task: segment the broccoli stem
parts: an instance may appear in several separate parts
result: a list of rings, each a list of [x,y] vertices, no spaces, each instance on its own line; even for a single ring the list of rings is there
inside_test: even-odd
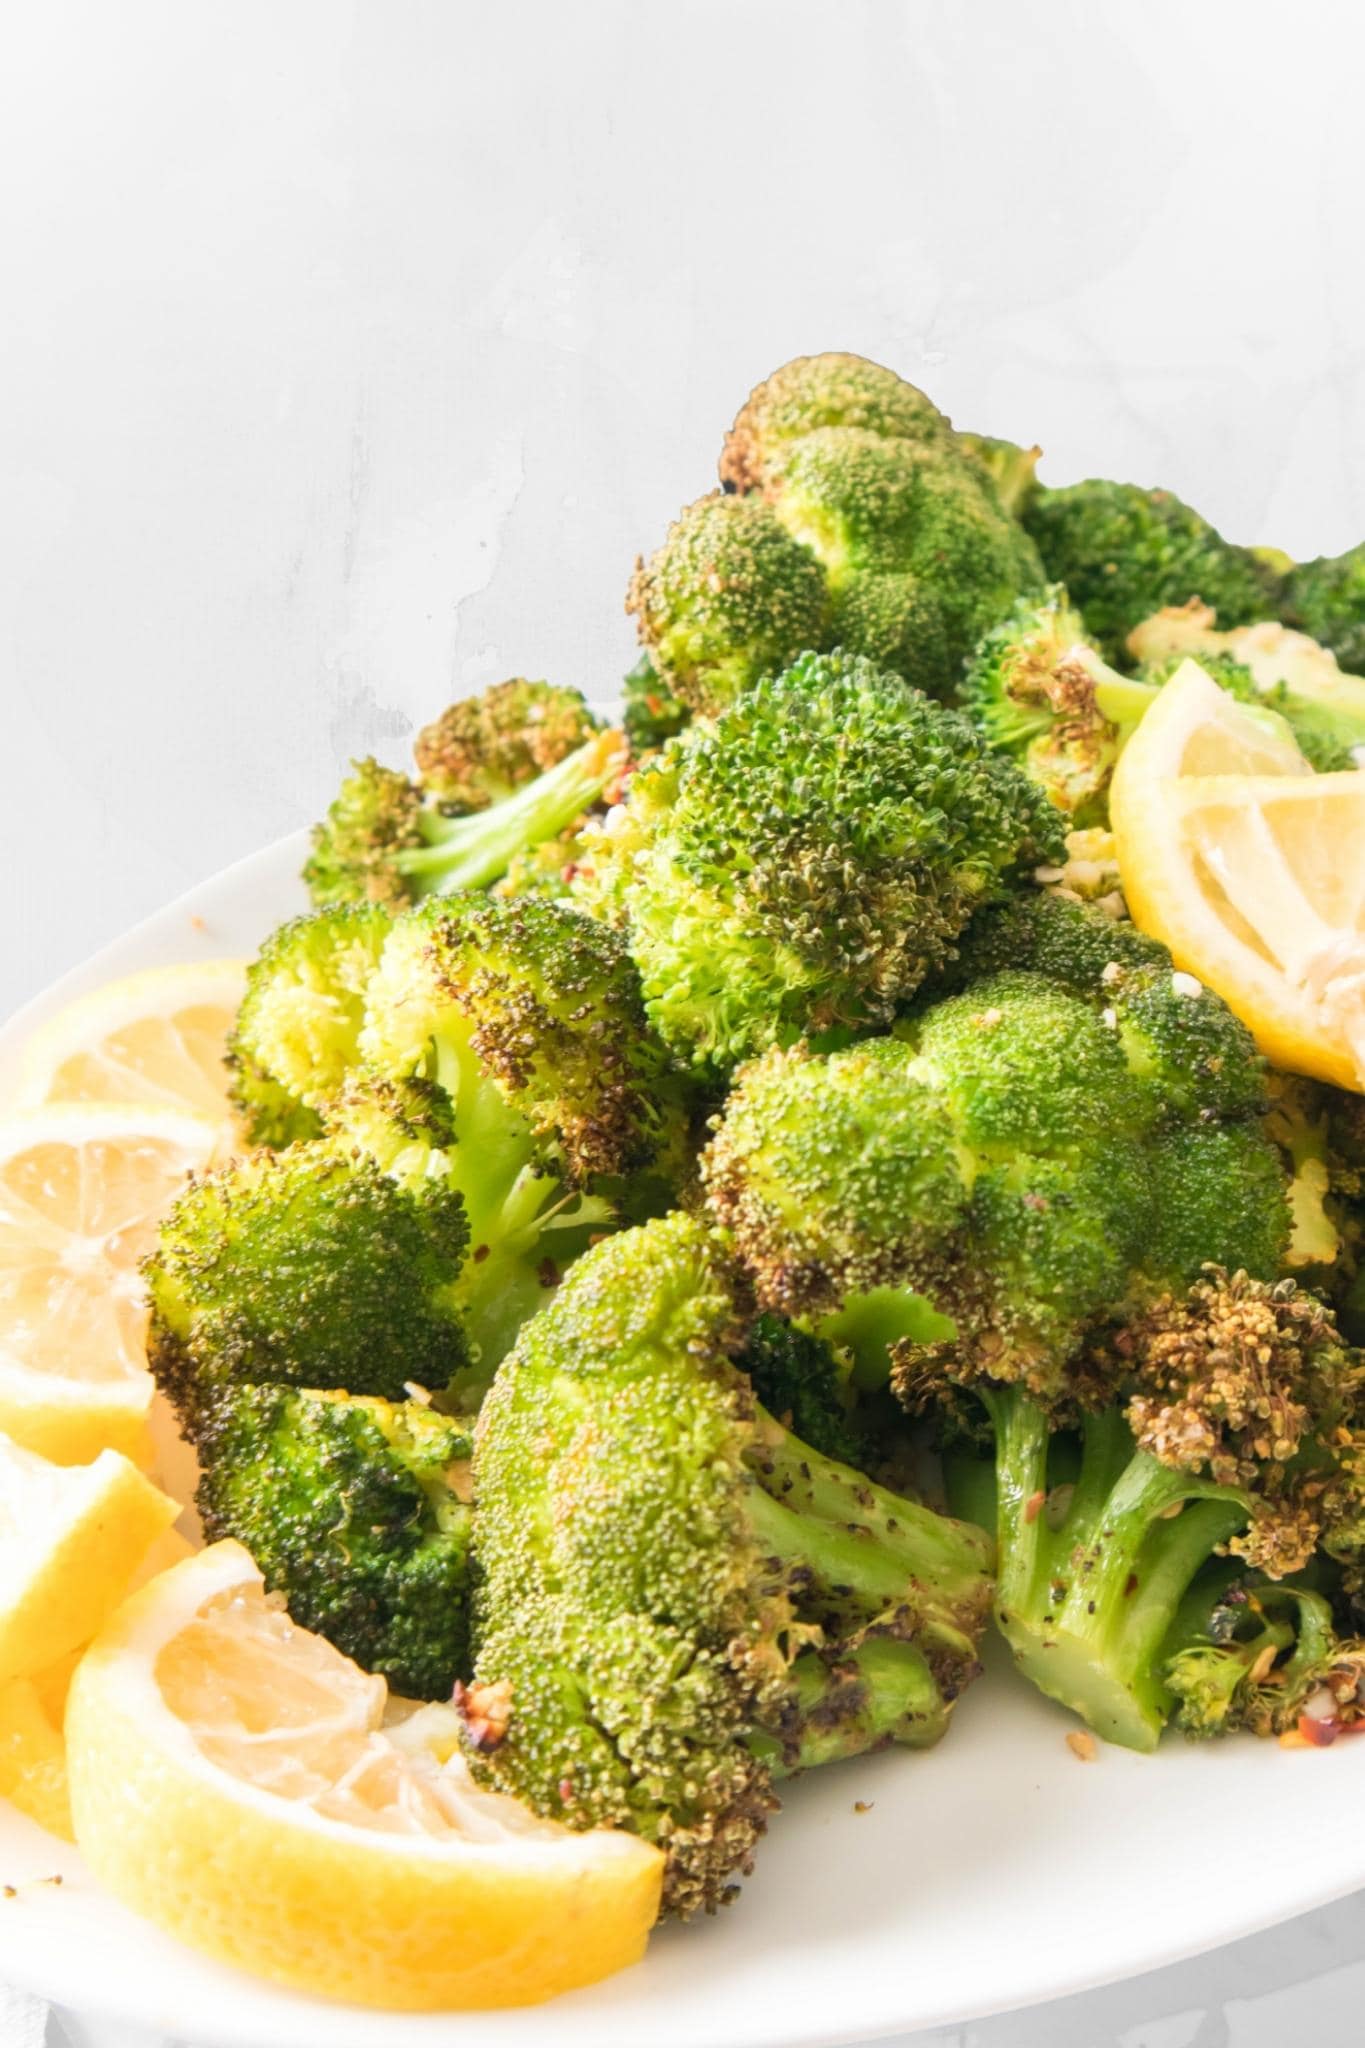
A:
[[[1160,1654],[1190,1582],[1218,1547],[1247,1523],[1246,1503],[1235,1491],[1166,1467],[1134,1444],[1117,1408],[1083,1418],[1080,1466],[1074,1482],[1051,1486],[1052,1431],[1046,1410],[1016,1388],[983,1392],[996,1432],[999,1556],[996,1617],[1020,1668],[1044,1693],[1071,1708],[1107,1739],[1142,1751],[1154,1748],[1172,1708]]]
[[[556,836],[596,802],[621,763],[621,734],[613,730],[594,735],[586,744],[512,794],[476,813],[451,817],[438,810],[423,809],[417,823],[425,844],[396,854],[394,864],[424,895],[485,888],[505,874],[517,854]]]
[[[789,1676],[789,1705],[779,1733],[761,1729],[750,1736],[748,1746],[777,1778],[868,1752],[891,1743],[913,1747],[931,1747],[946,1731],[949,1709],[925,1655],[915,1644],[892,1637],[872,1637],[847,1656],[831,1659],[815,1651],[806,1651],[794,1661]]]
[[[937,1672],[941,1684],[954,1666],[974,1667],[977,1627],[988,1588],[992,1544],[984,1531],[949,1519],[874,1484],[862,1474],[812,1450],[759,1409],[759,1451],[748,1512],[758,1541],[771,1555],[801,1575],[811,1616],[845,1635],[879,1621],[914,1634],[943,1669]]]

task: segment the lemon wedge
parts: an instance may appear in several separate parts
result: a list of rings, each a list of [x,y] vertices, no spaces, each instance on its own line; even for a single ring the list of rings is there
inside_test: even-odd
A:
[[[57,1104],[0,1121],[0,1429],[20,1444],[62,1464],[84,1464],[109,1447],[145,1466],[151,1453],[148,1419],[154,1388],[145,1357],[146,1307],[138,1263],[153,1246],[159,1219],[191,1171],[208,1167],[223,1142],[223,1125],[153,1105]]]
[[[458,1755],[444,1763],[424,1743],[397,1739],[386,1689],[318,1637],[298,1628],[264,1595],[261,1578],[242,1546],[226,1541],[175,1567],[128,1600],[77,1667],[65,1713],[71,1805],[78,1845],[96,1876],[123,1902],[197,1949],[285,1985],[375,2007],[429,2009],[523,2005],[593,1982],[639,1957],[658,1909],[663,1859],[655,1849],[620,1831],[572,1832],[472,1783]]]
[[[150,970],[110,983],[73,1002],[36,1030],[25,1045],[16,1107],[31,1108],[51,1101],[152,1103],[219,1121],[230,1118],[224,1050],[245,986],[246,962],[221,960]]]
[[[1178,965],[1218,992],[1251,1031],[1273,1064],[1365,1093],[1365,773],[1313,774],[1290,739],[1232,700],[1192,661],[1172,676],[1119,759],[1109,801],[1123,888],[1134,922],[1166,943]]]

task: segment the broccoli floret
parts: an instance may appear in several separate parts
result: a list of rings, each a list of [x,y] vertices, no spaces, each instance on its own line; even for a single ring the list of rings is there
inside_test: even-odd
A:
[[[1309,1586],[1238,1576],[1231,1581],[1225,1566],[1199,1575],[1181,1606],[1166,1647],[1163,1681],[1175,1702],[1173,1723],[1189,1736],[1202,1739],[1243,1729],[1263,1737],[1296,1734],[1304,1741],[1322,1747],[1359,1722],[1365,1709],[1365,1643],[1338,1637],[1329,1599]]]
[[[1061,849],[1061,825],[1043,796],[1009,762],[986,753],[968,723],[858,656],[805,656],[782,676],[760,684],[710,724],[690,729],[635,775],[626,801],[594,836],[582,879],[585,901],[625,925],[653,1023],[677,1058],[720,1073],[775,1042],[887,1021],[924,979],[942,969],[974,908],[1005,889],[1012,874]]]
[[[153,1372],[192,1435],[202,1403],[222,1384],[268,1382],[398,1398],[409,1383],[443,1388],[466,1360],[465,1321],[455,1290],[470,1239],[463,1200],[444,1170],[445,1152],[414,1137],[397,1176],[358,1148],[348,1152],[327,1140],[296,1144],[279,1154],[261,1153],[194,1180],[169,1211],[144,1270],[152,1309],[149,1351]]]
[[[369,989],[360,1049],[371,1073],[394,1082],[428,1082],[446,1100],[458,1139],[449,1167],[466,1205],[473,1255],[460,1286],[476,1365],[489,1372],[564,1265],[612,1215],[601,1185],[618,1198],[622,1185],[681,1148],[687,1120],[685,1095],[645,1017],[636,971],[617,932],[562,903],[529,899],[510,902],[466,896],[426,904],[395,921]]]
[[[357,762],[323,822],[314,828],[311,854],[302,876],[317,907],[377,901],[396,911],[430,895],[485,888],[503,875],[518,855],[562,831],[619,783],[627,758],[623,733],[607,729],[504,797],[471,814],[455,814],[425,795],[417,783],[372,761]]]
[[[626,605],[636,616],[649,663],[672,697],[696,712],[713,713],[806,647],[827,645],[827,592],[819,564],[787,531],[764,500],[712,495],[683,510],[650,563],[638,563]]]
[[[775,1314],[763,1313],[755,1321],[735,1362],[748,1378],[759,1401],[785,1427],[818,1452],[852,1466],[865,1466],[871,1445],[856,1413],[847,1363],[827,1340]]]
[[[666,1905],[679,1914],[716,1906],[749,1863],[773,1805],[772,1771],[858,1750],[889,1734],[920,1743],[940,1732],[951,1700],[973,1671],[989,1549],[984,1536],[889,1493],[802,1443],[762,1410],[730,1361],[743,1333],[729,1272],[701,1220],[675,1215],[607,1240],[579,1262],[501,1368],[480,1414],[475,1440],[475,1675],[478,1686],[510,1688],[510,1714],[501,1741],[473,1734],[474,1768],[490,1782],[571,1826],[624,1825],[667,1850]]]
[[[960,1352],[948,1372],[952,1387],[970,1387],[993,1428],[999,1555],[997,1621],[1025,1675],[1111,1740],[1139,1749],[1152,1749],[1175,1705],[1168,1668],[1187,1590],[1214,1556],[1230,1551],[1275,1581],[1303,1570],[1317,1546],[1357,1548],[1361,1487],[1354,1433],[1363,1361],[1342,1344],[1324,1306],[1286,1281],[1273,1286],[1212,1268],[1185,1296],[1165,1295],[1095,1337],[1082,1366],[1054,1401],[963,1368]],[[922,1404],[943,1361],[907,1352],[897,1361],[901,1391]]]
[[[466,1426],[414,1401],[396,1402],[280,1386],[236,1383],[217,1389],[203,1411],[195,1441],[202,1468],[197,1500],[209,1540],[233,1536],[250,1550],[270,1589],[284,1593],[293,1621],[321,1634],[367,1670],[380,1673],[402,1694],[421,1699],[449,1698],[454,1682],[468,1672],[469,1475],[472,1446]]]
[[[1344,673],[1332,651],[1307,636],[1270,619],[1228,631],[1217,631],[1213,612],[1195,601],[1183,607],[1166,609],[1141,622],[1128,636],[1128,648],[1141,664],[1144,680],[1163,683],[1186,656],[1196,659],[1219,684],[1242,701],[1276,712],[1284,719],[1302,753],[1316,772],[1335,772],[1365,764],[1365,676]]]
[[[627,673],[623,681],[623,703],[622,724],[634,756],[638,758],[655,751],[688,724],[692,713],[686,704],[663,685],[648,655],[643,655]]]
[[[422,790],[453,814],[479,812],[513,794],[590,741],[602,728],[578,690],[515,677],[453,704],[420,732],[413,748]]]
[[[320,1108],[337,1090],[356,1061],[364,992],[390,926],[389,914],[378,904],[333,909],[298,918],[276,928],[247,972],[246,989],[228,1045],[227,1060],[232,1077],[231,1092],[252,1143],[278,1147],[321,1134]]]
[[[1365,672],[1365,544],[1360,544],[1339,556],[1319,558],[1292,566],[1281,588],[1280,614],[1330,650],[1347,670]]]
[[[1090,479],[1059,490],[1038,486],[1022,507],[1022,522],[1037,546],[1048,576],[1065,585],[1108,661],[1122,661],[1128,632],[1153,612],[1197,598],[1214,610],[1225,627],[1271,616],[1277,611],[1273,578],[1251,550],[1228,543],[1207,521],[1170,491]]]
[[[1036,445],[1026,448],[1005,439],[965,433],[959,437],[962,444],[984,468],[994,484],[1002,506],[1012,517],[1020,518],[1024,507],[1037,489],[1036,467],[1043,451]]]
[[[839,1314],[870,1288],[902,1287],[923,1295],[991,1357],[994,1375],[1055,1389],[1092,1318],[1131,1290],[1141,1294],[1193,1281],[1212,1249],[1271,1277],[1279,1270],[1290,1228],[1283,1166],[1255,1116],[1263,1100],[1262,1064],[1248,1035],[1212,994],[1180,995],[1168,971],[1099,967],[1100,954],[1087,960],[1088,998],[1038,974],[1006,969],[903,1019],[892,1037],[825,1054],[776,1049],[740,1072],[702,1160],[702,1179],[713,1215],[728,1230],[762,1304],[789,1314]],[[1062,904],[1063,923],[1075,918],[1089,946],[1091,915]]]
[[[1059,585],[1039,596],[1024,598],[979,644],[957,689],[961,705],[990,745],[1010,754],[1061,810],[1082,826],[1105,819],[1107,786],[1123,742],[1148,707],[1154,692],[1109,668],[1087,638],[1082,618]]]
[[[725,444],[720,476],[731,495],[704,499],[681,514],[659,552],[638,568],[627,605],[638,615],[642,641],[663,685],[695,710],[712,715],[757,681],[808,651],[840,646],[872,657],[934,695],[947,695],[970,648],[1019,593],[1044,581],[1035,549],[1002,506],[991,478],[924,395],[885,369],[851,356],[826,355],[793,362],[753,392]]]

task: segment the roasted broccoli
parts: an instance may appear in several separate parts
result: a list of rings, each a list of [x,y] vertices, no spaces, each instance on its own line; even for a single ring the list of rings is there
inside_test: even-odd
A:
[[[382,1080],[431,1084],[447,1104],[456,1137],[448,1169],[465,1202],[472,1252],[460,1288],[475,1363],[489,1371],[565,1264],[612,1215],[601,1184],[617,1197],[621,1183],[672,1152],[687,1121],[684,1092],[646,1020],[635,969],[616,932],[561,902],[464,897],[436,900],[395,920],[369,988],[360,1046],[369,1073]],[[353,1121],[357,1107],[343,1104],[338,1114]]]
[[[1024,507],[1038,488],[1035,469],[1043,451],[1036,444],[1027,448],[1001,438],[965,433],[960,436],[961,443],[985,469],[991,478],[1003,508],[1016,518],[1020,518]]]
[[[419,732],[413,751],[423,792],[453,814],[476,813],[504,800],[587,744],[602,728],[578,690],[515,677],[453,704]]]
[[[390,926],[389,914],[378,903],[337,908],[294,919],[275,929],[248,971],[246,988],[227,1050],[232,1096],[252,1143],[276,1147],[321,1134],[320,1108],[339,1089],[356,1060],[365,989]]]
[[[217,1388],[198,1414],[195,1438],[203,1474],[196,1498],[209,1540],[234,1536],[250,1550],[270,1589],[283,1593],[295,1622],[320,1633],[369,1671],[382,1673],[397,1692],[421,1699],[449,1698],[454,1682],[468,1673],[469,1470],[472,1447],[466,1426],[412,1400],[400,1402],[239,1382]]]
[[[454,1133],[435,1104],[423,1131],[421,1110],[407,1112],[408,1149],[393,1172],[369,1153],[324,1138],[249,1157],[193,1181],[162,1221],[158,1246],[144,1267],[152,1310],[148,1353],[158,1381],[192,1434],[201,1404],[222,1384],[269,1382],[399,1398],[409,1383],[443,1388],[467,1359],[464,1313],[455,1291],[470,1241],[464,1202],[445,1168]]]
[[[1022,524],[1036,544],[1048,576],[1065,586],[1108,661],[1122,661],[1128,633],[1153,612],[1197,598],[1215,610],[1224,628],[1277,615],[1274,578],[1250,549],[1230,544],[1194,510],[1169,491],[1094,479],[1057,489],[1038,486],[1022,504]]]
[[[638,758],[656,750],[688,724],[692,713],[683,702],[663,685],[648,655],[642,655],[623,679],[623,703],[622,724],[633,754]]]
[[[1274,1581],[1303,1570],[1317,1547],[1358,1555],[1362,1480],[1358,1405],[1365,1362],[1341,1343],[1326,1309],[1287,1280],[1273,1285],[1212,1267],[1185,1295],[1165,1294],[1095,1336],[1080,1364],[1050,1398],[963,1366],[962,1350],[953,1351],[940,1390],[971,1389],[993,1437],[999,1555],[996,1617],[1021,1669],[1045,1692],[1073,1709],[1108,1739],[1143,1750],[1154,1746],[1175,1705],[1169,1660],[1188,1618],[1180,1612],[1187,1590],[1213,1557],[1230,1551]],[[908,1400],[923,1400],[945,1360],[907,1347],[898,1362],[899,1383]],[[1175,1690],[1189,1702],[1193,1668],[1177,1665]]]
[[[947,695],[969,648],[1020,593],[1044,581],[1037,556],[1020,526],[1005,513],[988,471],[923,394],[890,371],[851,355],[801,357],[754,390],[726,440],[719,468],[728,495],[707,497],[683,512],[656,555],[638,566],[628,599],[650,661],[665,688],[695,711],[712,714],[803,652],[839,646],[871,657],[933,694]]]
[[[989,1591],[987,1538],[883,1490],[796,1439],[758,1405],[731,1358],[744,1332],[726,1262],[700,1219],[675,1215],[609,1239],[579,1261],[550,1304],[526,1326],[482,1407],[475,1436],[475,1680],[479,1697],[511,1692],[505,1730],[472,1729],[473,1766],[489,1782],[572,1826],[624,1825],[667,1849],[666,1906],[679,1914],[715,1907],[750,1861],[773,1804],[773,1774],[892,1739],[920,1745],[940,1735],[953,1697],[974,1671],[977,1630]]]
[[[1305,1585],[1231,1573],[1227,1565],[1205,1567],[1180,1605],[1165,1647],[1164,1683],[1174,1701],[1173,1724],[1192,1737],[1205,1738],[1245,1729],[1259,1736],[1294,1736],[1316,1747],[1330,1744],[1341,1732],[1359,1726],[1365,1710],[1365,1643],[1338,1635],[1330,1602],[1323,1593]]]
[[[735,1361],[748,1378],[757,1398],[772,1415],[815,1451],[860,1468],[865,1465],[872,1447],[869,1431],[857,1414],[847,1352],[841,1356],[827,1340],[773,1313],[764,1313],[755,1320]]]
[[[1333,653],[1346,669],[1365,673],[1365,542],[1341,554],[1292,565],[1280,588],[1279,614]]]
[[[679,1060],[719,1073],[773,1042],[886,1022],[924,979],[942,969],[974,908],[1006,888],[1011,875],[1061,851],[1061,824],[1045,797],[1012,764],[984,749],[968,722],[858,656],[805,656],[783,675],[758,685],[712,722],[688,730],[634,776],[627,799],[591,838],[578,886],[591,908],[623,924],[655,1028]]]
[[[371,760],[357,762],[323,821],[315,827],[304,879],[317,906],[377,902],[395,911],[430,895],[485,888],[504,874],[519,854],[564,830],[618,783],[627,760],[623,734],[605,729],[535,777],[478,811],[454,814],[416,782]]]

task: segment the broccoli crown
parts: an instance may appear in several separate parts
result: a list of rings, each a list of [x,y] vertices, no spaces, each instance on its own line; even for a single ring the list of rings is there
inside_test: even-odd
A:
[[[655,556],[638,569],[629,599],[651,662],[666,689],[709,716],[801,653],[840,645],[883,662],[932,694],[947,695],[972,644],[1020,592],[1043,582],[1037,550],[1002,505],[991,475],[921,392],[889,371],[851,355],[824,355],[790,363],[752,394],[725,443],[720,474],[729,496],[706,498],[684,512]]]
[[[819,1058],[802,1047],[775,1049],[740,1071],[701,1165],[710,1210],[729,1233],[764,1303],[787,1314],[834,1311],[845,1299],[912,1274],[953,1229],[966,1206],[969,1187],[951,1114],[932,1088],[913,1077],[909,1050],[892,1040],[880,1038]]]
[[[851,1466],[864,1466],[871,1443],[854,1410],[846,1362],[824,1338],[772,1313],[762,1313],[753,1323],[735,1363],[747,1376],[757,1398],[777,1420],[815,1450]]]
[[[859,656],[805,656],[781,677],[761,683],[709,725],[690,730],[635,776],[625,804],[596,837],[585,883],[591,902],[625,922],[651,1019],[678,1059],[722,1071],[768,1046],[802,1035],[881,1022],[948,959],[974,907],[1002,890],[1009,875],[1061,847],[1061,829],[1045,799],[1008,761],[988,755],[968,723]]]
[[[622,680],[623,702],[622,724],[634,756],[638,758],[655,751],[687,725],[691,716],[690,708],[662,682],[648,655],[642,655]]]
[[[1230,544],[1194,510],[1168,491],[1091,479],[1059,490],[1039,487],[1025,503],[1021,516],[1050,577],[1064,583],[1108,660],[1122,660],[1128,632],[1155,611],[1198,597],[1215,610],[1224,627],[1268,616],[1276,609],[1271,577],[1250,550]]]
[[[950,423],[923,392],[883,366],[854,354],[831,352],[791,360],[753,390],[725,440],[720,463],[721,482],[742,493],[762,486],[775,460],[789,444],[821,428],[854,428],[885,438],[933,448],[950,447],[954,441]]]
[[[670,1108],[663,1052],[647,1026],[637,975],[619,933],[564,903],[531,899],[507,901],[466,895],[428,904],[394,922],[369,989],[361,1046],[365,1060],[376,1072],[398,1079],[418,1074],[437,1081],[449,1097],[471,1175],[493,1166],[500,1143],[520,1165],[531,1157],[579,1186],[595,1175],[622,1173],[646,1162],[663,1139]]]
[[[579,691],[543,682],[514,677],[451,705],[437,719],[420,730],[413,750],[422,788],[445,808],[461,813],[477,812],[509,795],[584,745],[601,727]]]
[[[478,1419],[475,1447],[475,1675],[478,1686],[511,1686],[507,1732],[490,1747],[473,1735],[475,1768],[493,1783],[572,1825],[626,1825],[667,1849],[666,1904],[681,1914],[718,1904],[735,1872],[747,1869],[772,1804],[771,1764],[859,1747],[906,1711],[906,1672],[937,1694],[939,1718],[971,1670],[984,1590],[985,1539],[882,1490],[794,1438],[760,1408],[730,1358],[743,1334],[730,1272],[703,1222],[675,1215],[609,1239],[581,1259],[501,1368]],[[869,1708],[870,1662],[840,1704],[832,1697],[834,1672],[883,1643],[895,1646],[895,1705]],[[907,1713],[921,1741],[925,1714]]]
[[[651,562],[638,564],[626,607],[636,614],[652,667],[666,680],[667,691],[695,712],[713,713],[767,674],[783,667],[802,648],[826,644],[827,592],[819,564],[786,530],[765,501],[714,494],[683,510]]]
[[[464,1360],[463,1327],[453,1288],[464,1261],[469,1232],[461,1195],[442,1174],[404,1185],[364,1154],[348,1154],[321,1140],[254,1156],[193,1181],[163,1220],[157,1249],[144,1265],[152,1312],[149,1346],[153,1372],[192,1434],[204,1400],[223,1382],[276,1382],[397,1398],[409,1382],[443,1387]]]
[[[1320,558],[1293,566],[1282,586],[1281,604],[1275,609],[1334,653],[1345,670],[1365,675],[1365,543],[1340,555]]]
[[[494,795],[476,812],[462,812],[430,796],[415,782],[370,760],[356,764],[323,822],[314,828],[312,852],[302,875],[318,908],[341,904],[379,903],[396,912],[430,895],[486,888],[504,875],[515,860],[542,841],[552,839],[618,786],[628,758],[623,733],[605,729],[501,796]]]
[[[1255,1115],[1262,1097],[1258,1056],[1215,998],[1182,995],[1165,969],[1154,984],[1145,941],[1135,938],[1136,968],[1119,968],[1096,948],[1094,914],[1063,903],[1044,911],[1040,902],[1021,922],[1076,929],[1075,975],[1087,996],[1041,974],[1005,968],[903,1018],[890,1037],[827,1053],[776,1049],[739,1072],[701,1164],[706,1201],[730,1238],[763,1306],[791,1314],[837,1314],[874,1287],[912,1288],[958,1328],[956,1337],[926,1339],[929,1379],[1022,1381],[1052,1399],[1066,1393],[1086,1329],[1116,1302],[1191,1282],[1212,1254],[1270,1277],[1279,1270],[1291,1228],[1283,1163]],[[1218,1006],[1190,1027],[1167,1004]]]
[[[368,758],[355,762],[323,820],[313,828],[310,854],[302,875],[317,908],[373,903],[397,910],[413,899],[414,892],[398,865],[399,855],[418,852],[423,846],[421,792],[409,777]]]
[[[456,1680],[468,1672],[469,1473],[472,1445],[464,1426],[414,1401],[396,1402],[268,1384],[233,1383],[214,1390],[196,1433],[202,1473],[197,1499],[209,1540],[233,1536],[250,1550],[270,1589],[284,1594],[295,1623],[322,1634],[365,1669],[380,1673],[402,1694],[421,1699],[448,1698]]]
[[[379,903],[335,908],[295,919],[275,929],[248,971],[246,988],[227,1051],[232,1093],[252,1143],[278,1146],[320,1134],[319,1107],[339,1088],[356,1059],[365,990],[391,923],[388,913]]]

